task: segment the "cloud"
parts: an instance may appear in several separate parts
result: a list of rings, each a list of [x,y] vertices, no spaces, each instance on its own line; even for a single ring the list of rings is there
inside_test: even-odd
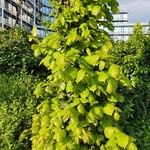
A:
[[[128,11],[129,13],[129,22],[139,22],[137,21],[144,22],[149,22],[150,20],[150,0],[119,0],[121,11]]]

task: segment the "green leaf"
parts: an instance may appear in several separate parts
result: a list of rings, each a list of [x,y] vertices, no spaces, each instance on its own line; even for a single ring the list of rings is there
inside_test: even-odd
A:
[[[102,50],[106,55],[108,53],[109,49],[108,45],[104,45],[102,46]]]
[[[138,150],[135,144],[134,143],[130,143],[128,147],[128,150]]]
[[[105,146],[108,150],[110,148],[110,146],[112,150],[120,150],[118,146],[117,147],[117,143],[115,139],[112,139],[108,140]]]
[[[97,29],[97,25],[98,26],[94,18],[91,18],[88,22],[89,26],[94,29]]]
[[[108,49],[111,49],[113,46],[111,41],[107,41],[105,44],[105,47],[106,45]]]
[[[88,97],[90,93],[88,89],[85,90],[81,93],[80,94],[82,98],[84,98]]]
[[[91,12],[94,16],[97,16],[101,9],[101,7],[99,6],[93,6]]]
[[[71,48],[66,54],[67,57],[73,57],[73,55],[81,53],[78,51],[80,50],[74,49],[76,48]]]
[[[112,116],[113,112],[114,112],[115,108],[113,103],[108,103],[104,108],[103,110],[105,114]]]
[[[43,117],[42,115],[41,122],[41,126],[46,126],[44,127],[49,126],[50,122],[50,120],[49,115],[44,115]]]
[[[119,4],[118,1],[111,1],[108,3],[111,7],[111,11],[115,14],[117,14],[119,11],[119,6],[118,8]]]
[[[59,18],[62,25],[64,26],[65,22],[65,20],[63,16],[62,16]]]
[[[90,30],[88,29],[88,25],[86,23],[82,23],[79,28],[82,30],[82,35],[81,33],[82,37],[83,37],[87,38],[90,34]]]
[[[115,132],[115,128],[113,127],[106,127],[104,130],[104,134],[106,138],[110,139],[114,136]]]
[[[96,85],[92,85],[92,86],[88,88],[93,92],[95,92],[97,88],[97,86]]]
[[[73,86],[71,81],[68,81],[66,88],[67,93],[74,91],[73,90]]]
[[[49,42],[47,42],[49,47],[53,49],[59,49],[61,46],[60,42],[61,44],[61,35],[57,33],[53,33],[49,36],[48,41]]]
[[[43,59],[40,63],[41,65],[42,63],[47,67],[49,67],[51,65],[50,60],[51,57],[48,55],[44,58]]]
[[[124,76],[122,76],[120,80],[121,84],[124,86],[126,86],[130,88],[131,90],[132,86],[132,85],[128,78]]]
[[[34,56],[37,57],[41,55],[41,51],[40,48],[38,48],[34,50]]]
[[[104,117],[103,116],[103,112],[101,108],[99,107],[101,106],[96,106],[93,108],[95,115],[96,113],[96,117],[97,116],[100,118]]]
[[[91,65],[95,66],[97,63],[99,59],[99,56],[97,55],[93,55],[91,56],[87,56],[85,57],[85,61]]]
[[[100,61],[99,64],[99,70],[101,71],[105,68],[105,64],[107,64],[103,61]]]
[[[127,147],[129,141],[129,137],[127,135],[120,131],[118,131],[116,135],[117,139],[117,142],[120,147],[125,148]]]
[[[95,99],[93,95],[91,93],[88,98],[88,99],[90,103],[94,103],[95,101]]]
[[[79,113],[83,114],[85,111],[85,109],[83,105],[81,104],[80,103],[77,107]]]
[[[78,38],[77,29],[72,29],[69,33],[66,38],[67,38],[67,40],[66,45],[70,45],[76,41],[78,40]]]
[[[108,72],[110,76],[115,77],[113,78],[118,79],[119,74],[120,76],[121,71],[120,66],[116,65],[117,64],[112,64],[109,68]]]
[[[113,91],[114,93],[117,87],[117,82],[114,80],[109,80],[107,86],[106,90],[110,95]]]
[[[42,89],[40,85],[38,85],[34,92],[34,93],[38,99],[42,94]]]
[[[108,83],[106,90],[110,95],[112,93],[114,89],[113,85],[109,82]]]
[[[118,112],[115,112],[114,114],[114,118],[117,122],[120,118],[120,116]]]
[[[48,46],[54,49],[57,49],[61,47],[60,42],[58,39],[51,39],[50,41],[49,39]]]
[[[89,99],[84,98],[82,98],[80,99],[83,104],[90,102],[87,100]]]
[[[98,107],[94,107],[94,110],[95,114],[99,115],[101,112],[101,108],[97,106]]]
[[[100,72],[98,75],[98,81],[100,82],[104,82],[108,79],[109,75],[107,72]]]
[[[82,2],[78,0],[76,0],[74,4],[74,11],[75,11],[79,12],[82,6]]]
[[[64,54],[58,54],[57,58],[56,59],[56,63],[58,66],[61,65],[59,66],[64,65],[65,61],[65,57]]]
[[[87,48],[86,51],[89,56],[91,56],[91,52],[89,48]]]
[[[78,83],[83,80],[83,79],[85,76],[85,71],[83,70],[79,70],[77,74],[76,81]]]

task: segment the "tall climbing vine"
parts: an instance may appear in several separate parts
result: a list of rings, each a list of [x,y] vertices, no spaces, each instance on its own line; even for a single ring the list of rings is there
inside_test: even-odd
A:
[[[44,57],[41,62],[46,66],[50,73],[47,78],[46,82],[40,83],[37,87],[34,93],[39,97],[46,92],[50,95],[37,108],[38,113],[33,116],[32,131],[32,146],[33,150],[113,150],[126,149],[131,150],[135,150],[137,149],[134,143],[134,139],[122,132],[117,123],[120,118],[121,111],[117,104],[124,101],[123,96],[118,93],[118,85],[130,86],[129,82],[122,72],[120,66],[111,63],[111,60],[115,58],[109,54],[109,51],[112,47],[111,39],[107,33],[103,29],[104,27],[113,30],[112,19],[112,13],[118,13],[118,2],[115,0],[63,0],[52,0],[53,14],[55,21],[51,24],[50,28],[52,31],[49,35],[40,42],[32,46],[33,49],[36,56],[43,55]],[[33,31],[33,36],[35,36],[35,28]]]

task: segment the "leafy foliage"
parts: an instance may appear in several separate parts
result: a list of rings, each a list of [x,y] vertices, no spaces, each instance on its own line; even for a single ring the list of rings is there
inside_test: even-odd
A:
[[[16,30],[12,29],[0,30],[0,72],[3,73],[12,74],[18,72],[23,68],[25,67],[29,72],[33,71],[38,72],[40,59],[35,59],[33,53],[31,49],[31,44],[28,40],[28,36],[26,32],[22,29],[18,28]],[[44,68],[43,70],[42,67],[40,68],[44,73]]]
[[[122,106],[123,110],[121,124],[125,131],[137,139],[137,144],[139,149],[142,150],[149,150],[150,146],[150,132],[149,128],[150,124],[149,112],[150,108],[150,88],[149,84],[150,78],[150,44],[150,37],[143,34],[142,27],[140,24],[136,24],[134,28],[134,33],[127,42],[120,42],[116,43],[114,48],[113,49],[113,53],[115,53],[116,58],[118,58],[116,62],[117,63],[121,65],[123,69],[123,72],[131,79],[133,88],[130,92],[124,89],[122,89],[122,93],[125,97],[125,105]]]
[[[34,113],[35,113],[36,109],[35,109],[37,105],[39,102],[33,95],[34,86],[37,81],[38,81],[34,76],[34,79],[31,75],[27,75],[23,70],[20,74],[8,75],[4,74],[0,74],[0,126],[0,149],[7,150],[17,150],[24,149],[26,150],[31,149],[31,140],[30,142],[31,133],[29,129],[31,126],[31,118]]]
[[[100,150],[111,149],[121,149],[138,150],[133,142],[135,140],[122,132],[117,123],[120,117],[121,110],[118,106],[118,103],[123,102],[123,97],[119,94],[118,87],[119,85],[130,86],[128,79],[123,74],[120,66],[110,63],[114,57],[108,52],[112,47],[111,41],[107,33],[100,28],[102,27],[106,27],[110,29],[114,29],[111,23],[112,19],[112,13],[118,12],[118,2],[115,0],[97,0],[93,1],[89,0],[73,0],[57,1],[53,0],[52,3],[54,12],[53,12],[56,19],[50,28],[53,32],[37,44],[33,45],[35,56],[40,56],[41,54],[45,56],[41,62],[44,64],[51,73],[47,78],[47,82],[40,83],[35,91],[36,96],[39,97],[45,92],[49,93],[47,100],[43,101],[38,107],[38,114],[33,116],[32,129],[32,149],[35,150],[68,150],[91,150],[102,149]],[[105,22],[100,20],[105,17]]]

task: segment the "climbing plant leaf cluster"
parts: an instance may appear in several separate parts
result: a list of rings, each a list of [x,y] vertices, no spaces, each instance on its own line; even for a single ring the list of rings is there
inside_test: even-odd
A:
[[[122,70],[120,66],[111,62],[114,57],[108,52],[112,47],[112,43],[107,33],[103,29],[103,27],[113,30],[112,21],[112,13],[118,13],[118,2],[115,0],[70,0],[59,1],[52,0],[53,14],[55,17],[55,21],[51,24],[50,28],[52,31],[47,37],[37,44],[32,46],[36,56],[42,55],[44,57],[41,63],[45,65],[49,71],[49,73],[46,82],[40,83],[35,91],[36,96],[39,97],[45,92],[49,93],[48,98],[37,107],[38,113],[33,116],[32,129],[32,150],[94,150],[98,149],[105,150],[117,150],[121,149],[132,150],[137,150],[134,139],[121,131],[117,122],[120,118],[121,109],[116,105],[124,101],[123,96],[118,91],[118,86],[121,85],[130,87],[130,83],[127,78],[123,75]]]

